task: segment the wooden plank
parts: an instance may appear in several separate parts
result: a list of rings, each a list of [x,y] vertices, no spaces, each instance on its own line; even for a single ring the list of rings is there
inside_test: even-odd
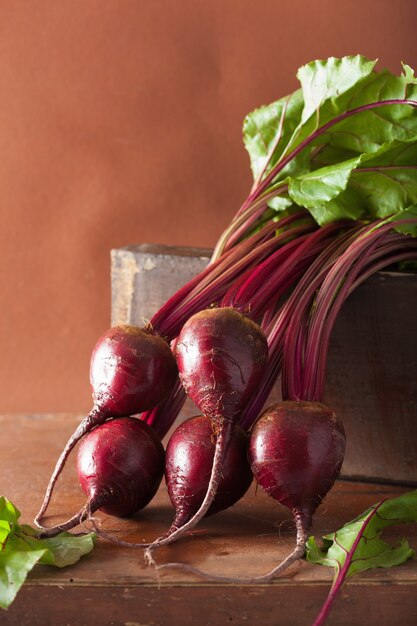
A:
[[[98,541],[94,551],[71,568],[60,570],[44,566],[37,566],[9,611],[1,613],[1,625],[8,626],[22,624],[106,624],[177,625],[252,624],[261,619],[265,626],[281,623],[290,626],[301,626],[312,622],[328,590],[332,575],[329,569],[302,562],[296,564],[283,576],[268,585],[230,585],[203,581],[184,571],[168,569],[158,580],[153,569],[145,566],[141,551]],[[269,570],[293,548],[294,532],[288,512],[271,501],[253,486],[247,496],[231,509],[204,521],[193,535],[156,553],[158,562],[181,561],[220,575],[257,575]],[[70,414],[55,415],[0,415],[0,444],[0,492],[12,499],[21,510],[23,521],[30,523],[38,508],[53,465],[66,439],[81,418]],[[412,560],[400,567],[366,572],[355,577],[346,587],[328,623],[345,626],[366,623],[372,626],[394,623],[409,626],[417,622],[417,560]],[[338,481],[315,517],[314,532],[317,537],[334,530],[383,497],[389,497],[404,491],[402,487]],[[168,527],[173,513],[163,484],[156,497],[146,509],[132,518],[120,520],[99,514],[102,527],[118,536],[135,542],[151,540]],[[65,519],[82,505],[83,497],[76,480],[73,455],[57,486],[49,517],[50,523]],[[413,547],[417,549],[417,525],[388,530],[386,538],[393,541],[407,535]]]
[[[325,398],[343,420],[347,434],[347,451],[342,473],[349,478],[417,484],[417,350],[417,326],[414,321],[417,304],[417,280],[415,274],[380,272],[356,290],[344,305],[333,332],[330,346]],[[113,323],[128,323],[141,324],[143,317],[148,318],[181,286],[206,265],[209,255],[207,250],[141,245],[112,251],[112,263]],[[187,401],[182,416],[189,416],[198,412],[191,401]],[[279,381],[268,403],[281,400]]]
[[[300,586],[287,584],[282,587],[272,586],[253,589],[240,588],[194,587],[186,590],[172,587],[158,589],[126,587],[120,588],[83,588],[76,586],[62,588],[45,586],[25,586],[13,609],[7,613],[1,623],[5,626],[20,626],[27,624],[34,626],[90,626],[94,624],[117,626],[228,626],[232,625],[251,626],[258,623],[264,626],[309,626],[319,611],[327,592],[327,585]],[[352,582],[343,591],[339,602],[335,607],[327,622],[327,626],[356,626],[363,624],[370,626],[389,626],[396,624],[403,626],[414,626],[417,622],[417,610],[416,605],[417,587],[403,586],[394,587],[358,585]]]

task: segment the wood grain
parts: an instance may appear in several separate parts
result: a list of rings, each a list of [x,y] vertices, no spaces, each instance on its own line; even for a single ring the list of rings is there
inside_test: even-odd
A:
[[[201,580],[179,569],[161,572],[159,582],[153,569],[145,566],[141,550],[121,547],[98,540],[95,550],[72,567],[60,570],[44,566],[37,566],[10,609],[0,615],[1,626],[40,624],[55,626],[94,624],[162,626],[236,624],[253,624],[261,620],[265,626],[301,626],[311,624],[327,593],[332,576],[330,570],[303,562],[293,565],[286,574],[268,585],[228,585]],[[248,494],[233,508],[204,521],[195,532],[179,543],[157,552],[158,563],[181,561],[220,575],[248,576],[267,572],[291,550],[294,539],[294,530],[288,512],[271,501],[253,486]],[[38,508],[53,465],[67,438],[81,417],[70,414],[53,415],[0,415],[0,444],[0,492],[13,500],[22,512],[22,521],[30,523]],[[329,626],[356,626],[362,622],[372,626],[395,623],[411,626],[417,622],[417,561],[413,560],[397,568],[376,570],[358,575],[346,586],[328,622]],[[404,491],[403,487],[338,481],[317,514],[313,533],[318,537],[337,528],[383,497],[389,497]],[[151,540],[168,527],[173,513],[163,484],[156,497],[146,509],[132,518],[120,520],[102,515],[98,516],[104,529],[130,541],[141,542]],[[57,486],[48,521],[54,523],[73,514],[84,501],[76,480],[73,454]],[[393,541],[407,535],[412,546],[417,549],[417,525],[388,530],[386,539]]]

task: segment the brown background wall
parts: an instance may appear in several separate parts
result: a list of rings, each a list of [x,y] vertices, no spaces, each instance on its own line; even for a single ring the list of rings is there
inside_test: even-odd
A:
[[[401,60],[417,67],[417,5],[414,0],[369,0],[342,2],[335,0],[210,0],[3,0],[0,5],[0,301],[0,411],[86,411],[90,404],[88,366],[91,347],[110,322],[109,249],[139,242],[211,246],[250,188],[248,160],[241,143],[241,121],[247,112],[296,88],[295,72],[298,66],[315,58],[361,52],[397,72]]]

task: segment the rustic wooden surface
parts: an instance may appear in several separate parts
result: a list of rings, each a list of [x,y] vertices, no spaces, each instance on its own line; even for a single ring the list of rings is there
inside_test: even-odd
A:
[[[285,575],[266,585],[230,585],[203,581],[179,570],[162,573],[158,582],[154,570],[144,565],[141,549],[135,550],[98,541],[94,551],[72,567],[61,570],[37,565],[10,609],[0,613],[1,626],[42,625],[50,626],[105,624],[117,626],[213,626],[230,624],[249,625],[260,623],[264,626],[310,626],[328,592],[332,575],[329,569],[302,562],[293,565]],[[193,535],[156,553],[158,562],[181,561],[217,574],[244,576],[260,574],[270,569],[292,549],[294,532],[288,513],[253,486],[245,498],[231,509],[204,521]],[[31,523],[38,508],[53,465],[68,436],[79,422],[80,416],[62,414],[58,415],[0,415],[0,493],[10,498],[22,510],[22,521]],[[397,568],[376,570],[358,575],[346,585],[328,621],[329,626],[388,625],[414,626],[417,622],[417,563],[415,559]],[[315,516],[314,534],[318,537],[337,528],[382,498],[404,492],[404,487],[339,481]],[[172,510],[163,484],[156,498],[146,509],[130,519],[119,520],[100,515],[103,528],[131,541],[149,541],[166,529],[172,517]],[[82,505],[83,497],[76,480],[74,455],[58,484],[49,517],[50,524],[66,518]],[[416,524],[390,530],[385,537],[394,541],[406,535],[417,550],[417,531]]]
[[[347,434],[347,450],[343,470],[344,477],[417,484],[417,326],[415,322],[417,306],[417,279],[416,274],[380,272],[356,290],[344,305],[332,334],[326,384],[326,400],[343,420]],[[144,318],[149,318],[181,286],[206,265],[210,254],[207,250],[143,244],[112,251],[112,324],[126,323],[141,324]],[[186,402],[184,416],[191,416],[196,410],[190,400]],[[279,382],[270,398],[270,402],[280,400]]]

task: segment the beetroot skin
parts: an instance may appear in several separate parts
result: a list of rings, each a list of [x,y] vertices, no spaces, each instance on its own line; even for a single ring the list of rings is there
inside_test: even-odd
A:
[[[198,510],[206,494],[211,473],[215,448],[215,437],[210,419],[201,415],[189,419],[180,424],[171,437],[166,449],[165,476],[169,495],[172,503],[176,510],[176,518],[174,525],[179,527],[191,518],[194,513]],[[230,507],[244,495],[252,482],[253,476],[247,458],[248,436],[242,428],[236,426],[232,433],[222,470],[222,474],[215,497],[206,515],[210,515]]]
[[[99,508],[108,514],[122,517],[132,514],[146,506],[154,496],[162,479],[164,466],[164,450],[161,442],[150,426],[136,418],[114,419],[99,426],[86,436],[81,443],[78,451],[77,466],[79,481],[84,492],[91,501],[100,503]]]
[[[151,427],[137,418],[126,417],[108,421],[98,426],[83,439],[78,450],[77,466],[79,482],[87,498],[87,502],[81,510],[65,522],[43,530],[40,537],[52,537],[63,531],[67,531],[86,520],[99,509],[108,514],[120,517],[131,515],[146,506],[154,496],[162,479],[164,468],[164,450],[161,442]]]
[[[112,327],[98,340],[92,354],[90,368],[90,381],[93,388],[94,405],[101,408],[114,417],[127,416],[153,408],[162,402],[171,392],[177,377],[177,368],[175,359],[168,344],[164,339],[148,330],[128,325]]]
[[[195,403],[203,414],[213,419],[234,419],[255,393],[264,373],[268,356],[268,348],[266,339],[258,325],[232,308],[209,309],[193,315],[182,328],[176,347],[176,355],[181,381],[187,394]]]
[[[249,446],[249,460],[256,480],[270,496],[290,509],[296,516],[301,515],[305,520],[305,525],[309,525],[313,514],[333,484],[339,474],[344,456],[346,440],[343,426],[334,413],[322,403],[287,401],[271,406],[261,415],[252,430]]]

